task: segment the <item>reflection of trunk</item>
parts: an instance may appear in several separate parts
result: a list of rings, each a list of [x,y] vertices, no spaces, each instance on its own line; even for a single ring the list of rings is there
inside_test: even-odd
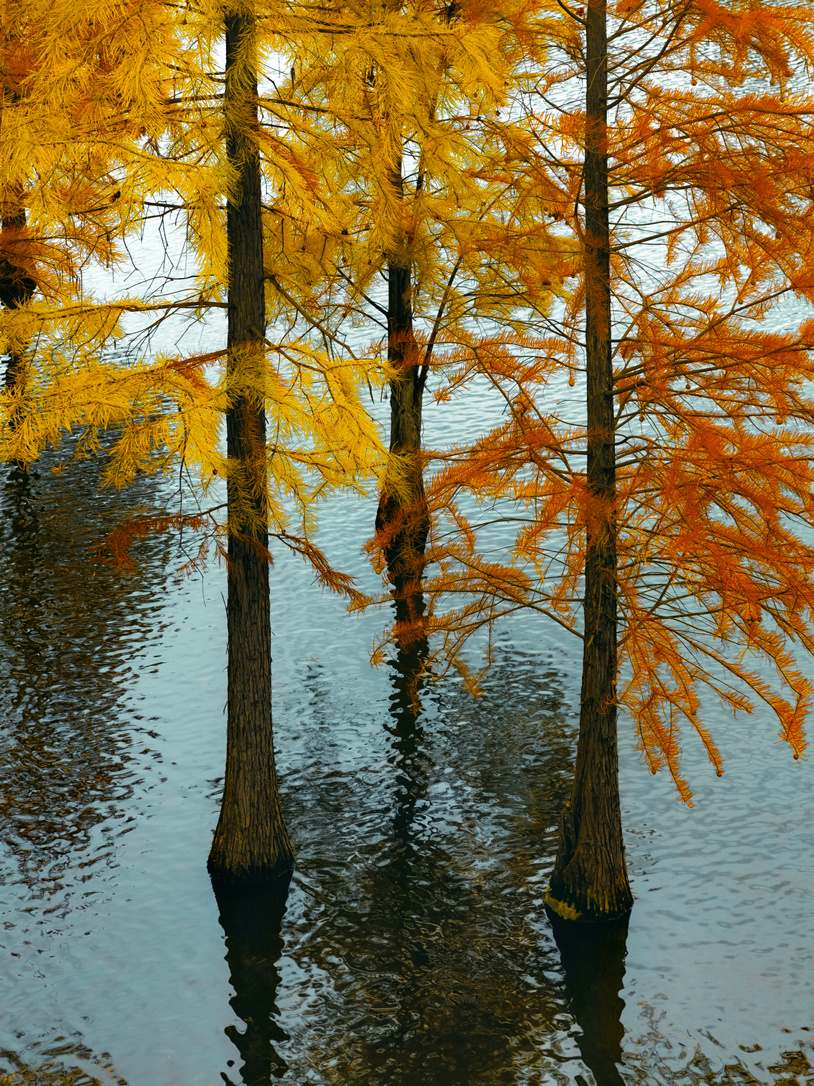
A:
[[[593,1074],[597,1086],[625,1086],[617,1066],[622,1060],[622,1042],[624,1034],[621,1018],[625,1004],[620,994],[623,987],[628,917],[624,916],[615,922],[576,928],[555,918],[553,926],[554,934],[560,953],[565,976],[565,985],[574,1018],[582,1031],[577,1040],[583,1060]]]
[[[549,908],[565,919],[606,920],[626,914],[633,903],[626,871],[619,802],[616,715],[617,631],[616,578],[615,444],[611,349],[608,194],[608,167],[606,137],[607,101],[606,11],[603,0],[590,0],[587,15],[587,97],[586,108],[584,264],[585,268],[588,459],[587,464],[588,504],[584,612],[584,647],[579,738],[573,792],[563,816],[562,838],[546,899]]]
[[[421,710],[420,697],[423,670],[428,650],[426,638],[412,641],[405,649],[398,644],[396,657],[389,662],[393,672],[393,690],[389,700],[393,723],[388,729],[393,737],[394,749],[388,759],[396,768],[397,801],[394,816],[394,832],[397,839],[409,846],[412,842],[416,805],[426,794],[428,785],[427,774],[427,756],[423,746],[424,732],[419,720]]]
[[[424,490],[421,457],[421,413],[426,370],[419,365],[419,349],[414,335],[411,296],[411,269],[408,263],[391,260],[388,265],[388,359],[398,372],[390,384],[391,420],[390,451],[398,456],[404,476],[397,482],[386,478],[380,498],[376,519],[376,532],[385,556],[396,603],[396,635],[404,644],[423,635],[424,602],[420,587],[424,566],[424,556],[429,530],[429,514]],[[400,167],[393,183],[400,193],[402,187]]]
[[[235,993],[229,1004],[246,1025],[245,1032],[231,1026],[225,1031],[242,1057],[241,1080],[247,1084],[268,1083],[286,1073],[287,1065],[275,1050],[274,1045],[287,1040],[288,1035],[277,1022],[276,996],[280,978],[277,964],[283,949],[281,927],[286,905],[287,888],[234,887],[214,883],[220,922],[225,932],[230,981]],[[223,1074],[224,1082],[232,1081]]]
[[[228,382],[235,395],[227,412],[227,451],[232,465],[228,481],[229,555],[227,619],[228,625],[228,706],[227,761],[221,812],[208,863],[212,876],[234,881],[264,881],[291,873],[293,854],[279,803],[272,739],[270,625],[264,405],[245,386],[262,387],[265,323],[262,238],[260,162],[256,146],[246,131],[256,125],[256,78],[246,79],[245,60],[253,35],[253,20],[244,10],[226,15],[226,102],[227,154],[236,182],[227,203],[227,234],[229,253]]]

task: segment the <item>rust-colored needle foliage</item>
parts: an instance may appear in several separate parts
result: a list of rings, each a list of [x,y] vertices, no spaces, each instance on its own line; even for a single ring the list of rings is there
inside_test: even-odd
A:
[[[413,395],[410,440],[394,440],[381,481],[384,499],[424,510],[422,472],[435,455],[437,471],[424,490],[433,525],[413,582],[435,563],[422,630],[435,631],[458,663],[465,636],[520,608],[535,608],[584,640],[581,728],[575,789],[555,878],[589,887],[561,903],[560,914],[605,918],[629,909],[616,788],[616,711],[625,706],[650,769],[666,766],[685,801],[691,798],[679,761],[682,725],[696,730],[719,772],[720,756],[700,714],[700,691],[707,685],[735,711],[767,704],[796,757],[805,751],[803,727],[814,694],[793,653],[814,651],[812,322],[805,309],[814,299],[814,99],[804,87],[814,65],[811,10],[754,0],[589,0],[586,10],[563,0],[483,4],[234,5],[228,73],[217,71],[223,7],[135,0],[52,11],[39,1],[6,8],[0,166],[4,345],[27,361],[25,388],[3,393],[3,456],[27,462],[66,428],[84,427],[79,453],[93,452],[100,428],[122,426],[106,477],[123,486],[139,472],[190,469],[201,493],[228,478],[227,532],[250,539],[265,559],[267,530],[287,543],[291,505],[301,514],[295,548],[312,556],[330,585],[345,588],[310,542],[317,500],[333,487],[360,487],[378,468],[381,442],[358,397],[368,382]],[[116,262],[128,233],[153,215],[177,214],[199,265],[191,281],[154,280],[151,298],[91,299],[78,285],[85,261]],[[228,349],[201,356],[112,359],[123,312],[205,315],[216,308],[229,310]],[[435,397],[494,396],[505,412],[489,434],[436,454],[420,447],[423,382],[435,371]],[[484,554],[472,499],[498,518],[524,521],[502,557]],[[230,262],[252,166],[252,256]],[[377,320],[385,333],[371,349],[351,350],[347,326]],[[219,424],[243,411],[247,439],[220,451]],[[608,806],[589,810],[584,799],[598,779],[608,782]],[[266,81],[263,64],[284,56],[291,76]],[[587,825],[612,827],[606,841],[583,836]],[[155,519],[156,531],[184,522],[181,515]],[[385,551],[396,535],[383,523],[379,540]]]
[[[569,7],[549,24],[549,44],[559,41],[562,61],[538,72],[533,92],[517,101],[533,143],[513,182],[531,197],[546,188],[551,216],[579,240],[585,254],[581,281],[535,354],[470,356],[450,386],[486,379],[511,405],[504,421],[479,441],[450,454],[429,490],[433,506],[461,523],[460,494],[525,507],[528,521],[516,538],[511,573],[478,555],[473,531],[435,555],[445,566],[429,587],[433,593],[472,592],[474,602],[434,620],[453,648],[464,633],[519,607],[534,606],[578,634],[588,540],[612,537],[617,554],[612,578],[618,611],[620,686],[610,676],[606,700],[627,708],[648,766],[667,767],[686,802],[691,793],[679,767],[682,722],[697,732],[719,772],[721,757],[700,716],[699,690],[706,684],[736,711],[764,702],[778,717],[780,734],[798,757],[806,749],[803,728],[813,689],[793,658],[794,647],[813,652],[814,559],[811,548],[814,420],[812,330],[804,308],[814,297],[811,176],[814,169],[814,100],[804,87],[814,59],[809,8],[735,2],[623,3],[589,9],[607,23],[607,98],[598,154],[606,157],[613,412],[609,439],[616,457],[613,484],[600,491],[591,479],[592,445],[602,435],[573,410],[574,394],[593,380],[583,347],[586,335],[585,302],[602,284],[590,278],[591,233],[586,165],[586,117],[578,81],[585,78],[585,12]],[[773,664],[778,681],[770,684],[760,670],[760,659]]]

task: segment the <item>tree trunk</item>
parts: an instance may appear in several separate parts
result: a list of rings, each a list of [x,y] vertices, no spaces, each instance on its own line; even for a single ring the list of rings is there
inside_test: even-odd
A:
[[[229,288],[227,380],[234,397],[227,412],[227,452],[231,463],[228,481],[228,694],[227,759],[221,812],[208,862],[211,877],[243,884],[273,881],[291,874],[294,857],[279,802],[273,747],[271,703],[271,672],[265,431],[265,408],[257,390],[263,387],[265,315],[261,206],[261,177],[259,155],[251,133],[257,123],[257,90],[253,50],[254,20],[245,9],[226,13],[226,84],[224,104],[228,155],[234,183],[227,200],[227,233],[229,257]]]
[[[562,837],[546,898],[548,908],[565,920],[606,921],[628,914],[632,905],[623,844],[619,796],[616,715],[617,650],[615,464],[615,434],[611,350],[610,291],[610,246],[608,208],[606,8],[603,0],[590,0],[587,12],[587,71],[584,258],[585,266],[588,459],[587,463],[588,504],[584,612],[584,646],[579,736],[572,796],[563,814]]]
[[[20,203],[5,206],[2,215],[2,227],[0,233],[0,302],[6,309],[16,309],[29,304],[36,290],[36,284],[23,260],[22,253],[15,259],[15,242],[21,242],[27,224],[26,211]],[[13,430],[22,422],[23,410],[22,399],[25,390],[28,348],[28,343],[13,339],[9,344],[4,380],[5,389],[17,393],[9,419],[9,425]],[[26,465],[18,461],[17,467],[25,471]]]
[[[399,456],[407,477],[397,486],[386,479],[380,498],[376,519],[376,533],[385,555],[390,579],[393,585],[396,610],[396,637],[402,647],[407,648],[411,642],[423,639],[424,621],[424,601],[421,586],[426,545],[429,532],[429,513],[424,489],[421,456],[421,421],[423,392],[426,376],[419,364],[419,349],[414,335],[411,301],[411,267],[391,260],[388,266],[388,359],[399,373],[390,383],[391,422],[390,451]]]

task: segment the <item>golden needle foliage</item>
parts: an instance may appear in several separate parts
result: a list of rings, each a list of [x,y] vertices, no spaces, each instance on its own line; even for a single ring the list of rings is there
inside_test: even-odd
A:
[[[2,457],[30,463],[47,443],[58,444],[64,431],[81,431],[77,455],[95,454],[101,430],[120,428],[104,473],[105,481],[123,487],[139,473],[184,471],[203,500],[213,480],[236,470],[223,454],[219,432],[227,405],[240,395],[252,397],[268,411],[268,511],[271,530],[304,553],[317,554],[307,539],[313,529],[318,498],[335,486],[362,487],[379,473],[383,453],[376,428],[360,405],[359,391],[382,379],[361,361],[331,356],[330,347],[300,327],[268,338],[262,367],[236,356],[226,379],[225,352],[155,357],[146,332],[129,339],[127,320],[153,321],[153,329],[183,314],[195,319],[226,306],[227,267],[224,202],[235,181],[226,158],[224,132],[246,121],[225,111],[221,48],[223,18],[220,6],[192,4],[173,8],[146,0],[127,0],[123,3],[74,5],[70,13],[36,3],[25,4],[27,59],[15,69],[14,99],[3,112],[1,189],[20,193],[29,215],[27,260],[34,270],[39,292],[30,305],[3,314],[0,336],[32,344],[25,386],[4,392],[3,419],[20,421],[2,428]],[[314,167],[302,151],[303,132],[289,134],[254,126],[244,134],[259,146],[271,220],[317,223],[328,237],[342,228],[318,187]],[[180,282],[151,268],[148,297],[93,298],[82,287],[81,270],[88,265],[122,263],[139,232],[154,219],[184,234],[197,259],[197,276]],[[256,5],[259,49],[270,52],[308,21],[275,5]],[[267,260],[270,297],[276,273],[287,275],[288,254],[270,251]],[[248,43],[233,78],[248,78],[254,60]],[[80,210],[64,178],[85,182]],[[289,536],[294,503],[301,536]],[[235,524],[244,521],[248,508],[229,510]],[[82,213],[82,232],[67,228]],[[214,514],[223,504],[218,500],[205,511]]]
[[[254,5],[261,61],[284,56],[288,75],[260,83],[260,122],[249,134],[260,148],[266,191],[264,234],[270,340],[260,380],[248,364],[238,383],[269,411],[269,514],[273,532],[287,533],[292,498],[307,538],[317,497],[336,485],[359,487],[382,472],[378,431],[361,406],[360,391],[387,381],[376,280],[394,256],[410,266],[421,365],[437,374],[437,399],[494,390],[505,413],[481,439],[437,455],[428,494],[435,521],[431,542],[430,625],[455,657],[468,634],[519,608],[536,608],[577,635],[587,523],[603,516],[585,486],[585,424],[564,399],[564,383],[582,387],[584,291],[582,287],[584,115],[579,85],[584,76],[584,11],[567,3],[438,5],[419,0],[407,4]],[[782,301],[814,302],[812,203],[814,99],[799,85],[814,61],[809,9],[741,0],[619,0],[609,8],[609,152],[617,465],[618,593],[625,681],[619,690],[650,768],[666,765],[686,800],[690,794],[679,768],[681,723],[696,729],[717,767],[721,759],[699,716],[699,690],[706,684],[736,711],[762,700],[777,714],[782,737],[799,756],[813,689],[792,660],[793,646],[812,652],[812,323],[778,315]],[[84,427],[83,452],[91,452],[101,428],[121,426],[107,479],[123,486],[138,472],[189,468],[204,494],[214,478],[233,470],[220,453],[219,423],[234,391],[225,380],[220,357],[113,357],[125,313],[200,316],[224,304],[227,268],[223,202],[233,183],[224,153],[224,130],[242,121],[224,115],[220,7],[209,3],[162,6],[149,0],[73,5],[69,16],[32,0],[8,15],[2,29],[8,55],[0,137],[0,187],[6,199],[22,197],[30,218],[25,238],[8,239],[33,270],[40,293],[29,306],[3,315],[0,336],[32,343],[30,380],[2,399],[3,418],[24,421],[2,430],[2,456],[29,462],[64,430]],[[96,301],[82,293],[79,272],[87,262],[121,260],[125,241],[149,216],[177,214],[199,264],[193,284],[154,281],[150,297]],[[477,525],[465,511],[470,496],[526,520],[501,562],[479,553]],[[371,350],[353,352],[348,327],[371,322]],[[774,662],[779,684],[769,686],[754,666],[758,657]]]

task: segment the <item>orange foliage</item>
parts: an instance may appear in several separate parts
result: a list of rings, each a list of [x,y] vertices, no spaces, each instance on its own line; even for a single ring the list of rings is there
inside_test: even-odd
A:
[[[795,649],[814,654],[814,397],[814,324],[777,308],[787,299],[802,307],[814,299],[814,188],[814,97],[789,85],[790,75],[814,68],[811,10],[735,1],[666,7],[618,4],[609,72],[612,101],[608,127],[617,469],[617,497],[609,522],[618,535],[617,596],[620,620],[620,683],[616,700],[630,712],[644,759],[652,771],[666,766],[686,802],[692,797],[680,768],[682,724],[696,731],[718,773],[722,759],[700,715],[700,689],[707,685],[735,712],[768,706],[797,759],[805,750],[804,722],[812,706],[814,690],[794,659]],[[580,601],[587,524],[608,517],[585,488],[585,428],[563,394],[563,374],[580,372],[584,298],[579,284],[550,323],[551,334],[534,342],[471,342],[437,399],[485,381],[506,403],[505,419],[476,442],[442,453],[427,493],[436,518],[430,555],[439,572],[427,581],[429,625],[457,655],[466,636],[521,608],[534,607],[581,637]],[[568,59],[540,73],[536,91],[525,99],[527,128],[540,136],[512,181],[519,191],[538,194],[544,178],[552,216],[581,238],[582,114],[567,104],[551,110]],[[495,518],[522,519],[509,560],[488,563],[478,551],[478,515],[464,513],[473,498]],[[771,661],[778,683],[768,683],[758,665]],[[467,601],[449,611],[449,594]]]
[[[438,401],[489,387],[505,406],[503,419],[478,440],[438,454],[427,492],[436,523],[430,541],[427,621],[474,686],[460,655],[467,636],[520,609],[535,608],[578,636],[587,524],[607,522],[618,534],[617,586],[624,677],[617,700],[630,711],[646,764],[666,767],[688,801],[680,768],[681,724],[696,731],[718,771],[721,759],[700,717],[699,689],[706,683],[736,712],[768,705],[796,757],[805,751],[803,727],[814,693],[793,659],[795,647],[813,653],[814,323],[777,313],[782,302],[814,303],[814,96],[795,84],[814,69],[811,9],[749,0],[696,0],[678,5],[622,0],[611,7],[609,154],[617,472],[615,508],[600,508],[585,483],[586,426],[563,385],[582,383],[585,293],[582,273],[585,117],[574,89],[584,77],[582,9],[559,3],[454,5],[456,20],[423,1],[381,11],[320,9],[328,33],[264,6],[264,47],[290,49],[292,74],[260,99],[259,140],[270,199],[264,221],[268,317],[291,327],[269,350],[261,396],[280,434],[268,456],[276,537],[311,561],[323,583],[362,601],[307,538],[320,491],[373,472],[375,438],[356,396],[368,377],[382,384],[375,353],[350,365],[343,326],[384,311],[367,292],[399,242],[415,276],[416,335],[424,367],[441,376]],[[149,21],[123,19],[114,36],[86,4],[69,26],[47,19],[38,52],[8,49],[22,6],[9,5],[1,36],[12,63],[4,66],[2,198],[23,191],[29,222],[24,255],[12,227],[2,239],[9,265],[34,268],[43,299],[66,301],[86,260],[115,263],[126,230],[146,216],[147,199],[169,193],[183,211],[201,271],[190,296],[156,299],[167,311],[222,306],[226,271],[221,87],[205,54],[217,35],[207,11],[127,1],[122,9]],[[213,436],[231,390],[208,385],[197,358],[137,370],[146,388],[177,387],[173,428],[145,408],[133,425],[126,463],[141,464],[162,442],[174,471],[196,442],[203,488],[222,470]],[[484,556],[470,498],[493,519],[520,520],[509,554]],[[81,339],[80,364],[65,364],[58,380],[75,380],[81,420],[93,367],[84,353],[86,319],[76,311],[65,352]],[[180,514],[124,525],[107,546],[119,562],[137,534],[204,525]],[[99,308],[87,340],[94,355],[116,318],[115,305]],[[390,149],[398,143],[412,164],[395,199]],[[287,535],[280,493],[303,509],[302,535]],[[3,328],[33,334],[35,310],[4,316]],[[30,148],[38,148],[50,173],[33,185]],[[57,73],[51,93],[36,66],[46,55]],[[761,658],[776,667],[777,689],[758,673]],[[133,380],[133,373],[110,375],[111,389]],[[96,59],[88,69],[81,61],[83,41]],[[85,140],[67,136],[78,117]]]

